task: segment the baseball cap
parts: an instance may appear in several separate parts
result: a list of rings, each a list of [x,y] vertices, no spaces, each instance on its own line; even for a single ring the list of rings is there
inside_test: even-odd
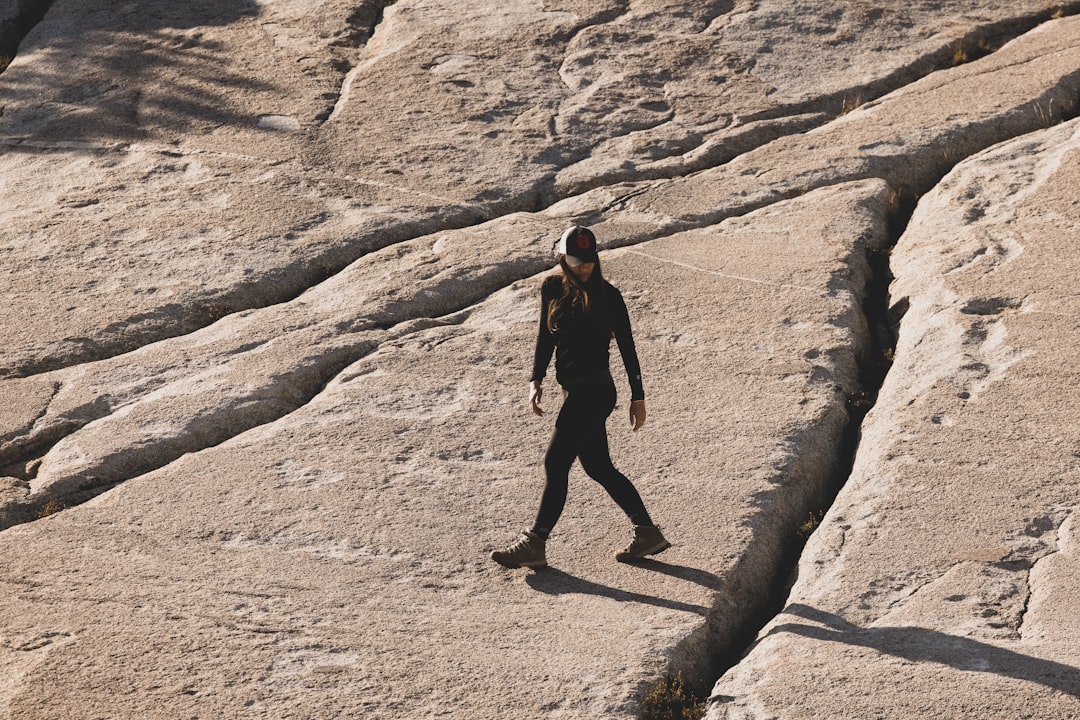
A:
[[[563,231],[557,246],[557,252],[565,256],[568,264],[574,267],[587,262],[598,262],[597,245],[595,236],[589,229],[574,225]]]

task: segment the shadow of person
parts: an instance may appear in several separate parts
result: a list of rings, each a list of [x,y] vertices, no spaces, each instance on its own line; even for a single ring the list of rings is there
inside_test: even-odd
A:
[[[803,604],[793,604],[784,609],[785,614],[801,617],[821,625],[806,625],[798,623],[783,623],[770,630],[768,634],[791,633],[818,640],[843,643],[870,648],[884,653],[916,662],[932,662],[968,671],[986,672],[1043,685],[1074,697],[1080,697],[1080,668],[1027,655],[968,638],[956,636],[925,628],[905,626],[860,628],[837,616]]]
[[[679,579],[697,584],[707,589],[715,591],[720,589],[722,585],[720,577],[712,573],[692,567],[674,564],[654,559],[647,559],[635,562],[634,566],[664,574]]]
[[[549,566],[541,571],[527,576],[525,582],[533,589],[549,595],[584,594],[605,597],[621,602],[635,602],[681,612],[693,613],[702,616],[707,616],[708,608],[679,601],[623,590],[580,578]]]

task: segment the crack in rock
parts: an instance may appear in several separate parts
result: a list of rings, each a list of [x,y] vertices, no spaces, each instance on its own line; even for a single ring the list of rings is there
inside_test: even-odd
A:
[[[388,293],[383,303],[386,310],[366,313],[372,322],[385,324],[399,322],[418,311],[420,307],[430,306],[434,302],[436,308],[446,298],[452,297],[463,287],[472,287],[472,293],[465,296],[463,305],[460,297],[456,305],[439,307],[441,311],[453,311],[480,299],[494,288],[504,286],[508,283],[539,271],[545,263],[542,252],[534,255],[534,259],[522,263],[522,257],[518,249],[516,259],[511,263],[500,266],[486,265],[480,276],[487,278],[482,286],[475,283],[477,275],[462,268],[451,265],[446,266],[447,280],[439,282],[436,278],[438,274],[422,269],[419,287],[410,300],[408,295],[401,299],[395,298],[396,287],[388,288]],[[60,483],[68,493],[81,491],[89,485],[109,484],[131,474],[131,470],[101,472],[92,465],[86,469],[75,472],[61,472],[59,477],[68,478]],[[604,204],[605,212],[611,213],[613,207],[632,207],[635,200],[656,191],[666,189],[666,184],[652,184],[623,194],[615,200]],[[54,458],[67,457],[72,459],[59,463],[63,467],[73,462],[77,465],[82,464],[81,453],[74,444],[67,443],[61,448],[55,448],[51,453]],[[49,486],[53,463],[45,461],[40,472],[43,476],[36,479],[36,487]],[[470,239],[482,227],[505,234],[505,229],[499,226],[510,220],[500,220],[469,230]],[[400,259],[401,253],[411,246],[408,242],[395,245],[388,249],[388,258]],[[203,445],[216,443],[228,435],[228,430],[223,436],[221,429],[208,433],[212,440],[202,440]],[[147,467],[160,465],[160,459],[149,463],[137,463],[138,473]],[[427,240],[421,239],[411,245],[424,254],[424,246]],[[445,262],[445,252],[433,254],[438,266]],[[193,410],[193,418],[203,417],[209,408],[202,410]],[[444,250],[449,246],[441,239],[430,247],[434,248],[441,243]],[[691,178],[704,181],[708,176],[706,172]],[[183,452],[190,451],[191,447],[184,441],[180,446]],[[647,239],[658,232],[655,228],[652,232],[636,240]],[[177,456],[177,450],[165,453],[171,459]],[[400,284],[401,278],[393,278],[390,282],[395,286]],[[193,430],[199,426],[198,420],[188,426]],[[179,435],[186,436],[192,431],[184,430]],[[145,446],[145,442],[141,441],[134,444],[140,447]],[[431,314],[438,314],[439,310],[427,310]],[[171,431],[162,436],[174,436]],[[333,277],[337,279],[343,274],[339,273]],[[247,429],[242,423],[238,429]],[[311,326],[309,321],[303,321],[305,325]],[[127,461],[123,461],[120,466],[126,466]],[[158,442],[151,445],[167,445]],[[271,411],[272,416],[279,411]],[[707,215],[698,222],[706,220]],[[492,276],[491,270],[497,271]],[[881,107],[888,106],[882,102]],[[614,242],[608,246],[619,244]],[[667,228],[658,230],[664,232]]]

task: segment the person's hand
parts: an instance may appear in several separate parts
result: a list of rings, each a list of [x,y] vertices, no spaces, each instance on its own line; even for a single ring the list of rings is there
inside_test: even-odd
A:
[[[629,412],[631,426],[633,431],[636,431],[645,424],[646,416],[645,400],[635,400],[631,402]]]
[[[542,388],[539,382],[535,381],[530,382],[529,403],[533,413],[538,416],[544,416],[544,411],[539,407],[542,397]]]

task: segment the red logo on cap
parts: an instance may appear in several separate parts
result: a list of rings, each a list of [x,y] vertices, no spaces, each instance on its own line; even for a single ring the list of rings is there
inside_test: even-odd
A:
[[[577,237],[577,244],[579,249],[583,250],[587,250],[590,244],[589,237],[583,233],[579,233]]]

